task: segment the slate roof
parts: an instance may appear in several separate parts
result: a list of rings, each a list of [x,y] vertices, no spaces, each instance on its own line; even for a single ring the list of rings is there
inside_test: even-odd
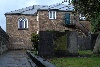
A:
[[[31,15],[35,15],[36,14],[38,10],[54,10],[55,9],[61,11],[73,11],[74,10],[74,6],[72,5],[59,4],[55,4],[53,5],[49,5],[51,6],[45,5],[35,5],[24,8],[17,10],[5,13],[5,15],[14,14],[20,14]]]

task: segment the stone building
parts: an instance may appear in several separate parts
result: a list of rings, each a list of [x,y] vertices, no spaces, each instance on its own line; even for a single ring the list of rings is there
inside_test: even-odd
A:
[[[7,33],[9,36],[9,43],[10,41],[9,49],[30,49],[32,48],[31,35],[33,33],[38,33],[40,31],[54,30],[58,31],[73,30],[72,28],[68,28],[67,26],[71,25],[75,25],[75,23],[77,23],[79,19],[79,16],[77,14],[73,14],[73,11],[74,9],[72,5],[58,4],[54,4],[56,5],[49,5],[51,6],[43,5],[35,5],[28,7],[13,11],[5,13],[6,19],[6,29]]]

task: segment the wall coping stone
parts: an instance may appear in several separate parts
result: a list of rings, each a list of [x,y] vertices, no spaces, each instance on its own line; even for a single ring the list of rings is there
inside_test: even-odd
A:
[[[26,52],[28,55],[37,66],[42,67],[57,67],[53,64],[52,64],[39,56],[35,55],[32,53],[30,52],[32,51],[27,50]]]

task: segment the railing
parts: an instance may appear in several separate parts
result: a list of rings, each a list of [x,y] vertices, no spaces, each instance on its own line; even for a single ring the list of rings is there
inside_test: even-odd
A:
[[[85,25],[84,25],[80,22],[78,23],[76,23],[75,27],[76,25],[76,29],[77,27],[80,31],[81,29],[81,32],[85,34],[87,36],[88,36],[90,31],[86,26],[86,25],[89,26],[89,25],[85,23]],[[85,20],[85,22],[86,22],[86,21]]]
[[[0,54],[1,54],[5,51],[7,50],[7,46],[9,42],[9,37],[5,31],[1,28],[1,25],[0,28]]]

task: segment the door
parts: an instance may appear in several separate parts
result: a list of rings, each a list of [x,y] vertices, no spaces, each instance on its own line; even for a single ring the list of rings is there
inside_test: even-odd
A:
[[[70,13],[66,13],[65,18],[65,24],[69,25],[70,23]]]

